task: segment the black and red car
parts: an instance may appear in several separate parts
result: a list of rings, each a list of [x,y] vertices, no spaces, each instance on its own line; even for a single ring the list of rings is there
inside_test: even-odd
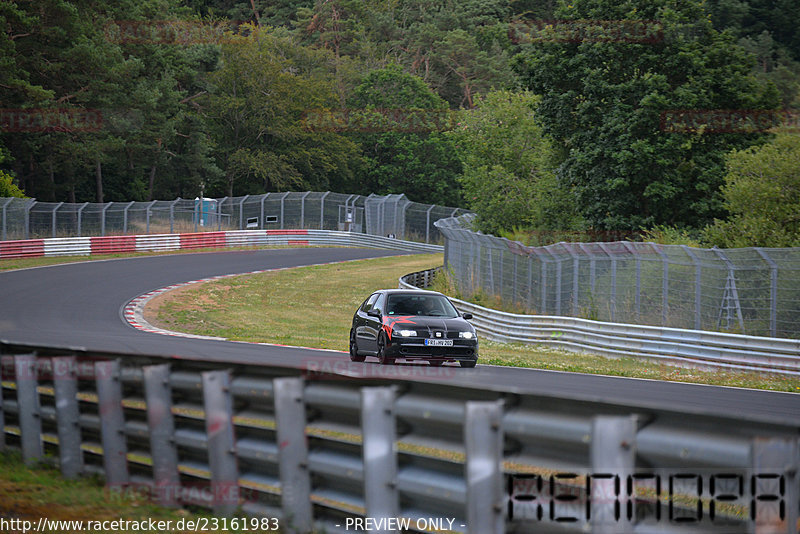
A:
[[[437,366],[449,361],[458,361],[462,367],[475,367],[478,356],[478,342],[475,329],[467,320],[472,318],[471,314],[460,314],[450,300],[443,294],[433,291],[388,289],[377,291],[365,300],[354,315],[350,335],[350,360],[361,362],[368,356],[377,357],[382,364],[393,364],[396,359],[415,360],[426,360],[432,365]]]

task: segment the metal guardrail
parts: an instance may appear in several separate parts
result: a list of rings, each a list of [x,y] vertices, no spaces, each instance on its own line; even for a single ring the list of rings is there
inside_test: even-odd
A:
[[[702,408],[688,414],[599,403],[447,384],[455,368],[418,366],[426,375],[423,381],[394,373],[400,368],[321,357],[298,364],[297,368],[82,352],[64,348],[15,345],[0,341],[3,380],[0,394],[0,448],[20,448],[25,462],[36,462],[51,452],[66,477],[96,472],[118,491],[145,491],[163,504],[191,503],[211,508],[215,514],[230,515],[240,508],[245,514],[278,519],[284,532],[352,532],[354,518],[408,520],[408,532],[433,532],[439,529],[480,534],[511,532],[656,532],[795,533],[798,516],[798,438],[795,426],[703,414]]]
[[[462,300],[451,298],[460,311],[472,313],[472,323],[481,335],[496,341],[549,345],[576,351],[584,351],[614,357],[645,358],[660,362],[713,369],[731,369],[800,375],[800,340],[761,337],[724,333],[602,322],[569,317],[521,315],[490,309]],[[399,282],[401,288],[428,287],[437,268],[403,276]]]
[[[203,248],[219,248],[269,246],[332,246],[378,248],[411,252],[426,252],[439,253],[443,251],[443,246],[421,243],[365,234],[323,230],[243,230],[233,231],[178,234],[162,234],[108,237],[59,238],[0,242],[0,259],[10,258],[62,256],[183,250]]]

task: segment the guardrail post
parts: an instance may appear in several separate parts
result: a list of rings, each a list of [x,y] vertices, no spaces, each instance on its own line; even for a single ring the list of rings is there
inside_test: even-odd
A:
[[[5,241],[7,238],[7,212],[6,207],[12,202],[13,198],[9,198],[3,203],[2,210],[2,235],[0,240]]]
[[[431,223],[430,219],[431,211],[434,209],[435,205],[431,205],[427,211],[426,212],[426,244],[430,243],[430,231]],[[446,245],[448,240],[446,240],[445,243]]]
[[[610,321],[613,322],[616,320],[616,288],[617,270],[616,259],[603,242],[597,243],[609,259],[611,263],[611,276],[610,299]],[[594,294],[595,276],[593,272],[592,277],[592,291]]]
[[[777,336],[777,295],[778,267],[776,262],[761,248],[755,248],[756,251],[769,266],[770,268],[770,336],[775,337]]]
[[[662,326],[666,326],[668,317],[669,309],[668,291],[669,287],[669,259],[661,248],[661,245],[654,243],[649,243],[651,246],[662,259],[663,264],[662,273]]]
[[[174,209],[175,205],[182,199],[179,196],[177,199],[170,204],[170,233],[174,233]]]
[[[751,481],[751,519],[755,522],[755,534],[797,534],[798,502],[800,498],[800,477],[797,472],[800,467],[800,441],[796,438],[756,438],[752,445],[753,469]]]
[[[135,201],[130,201],[126,206],[123,211],[123,234],[127,235],[128,223],[128,212],[131,207],[135,204]]]
[[[86,202],[77,210],[77,236],[81,238],[82,232],[82,212],[86,207],[86,206],[90,203]]]
[[[262,197],[260,201],[260,228],[263,229],[265,228],[265,203],[270,193],[265,193]]]
[[[280,229],[284,229],[284,224],[285,204],[285,200],[289,194],[289,192],[285,192],[281,198],[280,218],[281,220],[280,225]]]
[[[327,191],[321,198],[320,222],[320,226],[319,228],[320,230],[324,230],[324,213],[325,199],[330,193],[330,191]]]
[[[30,239],[30,215],[34,205],[36,202],[34,198],[33,200],[25,206],[25,211],[24,234],[24,239]]]
[[[56,237],[57,229],[57,212],[60,207],[64,204],[64,202],[60,202],[59,204],[55,206],[52,212],[52,237],[54,238]]]
[[[34,354],[14,356],[14,363],[19,423],[21,435],[21,444],[23,459],[26,464],[34,464],[43,457],[43,446],[41,438],[42,431],[41,424],[36,363],[37,359]]]
[[[635,284],[635,291],[634,302],[636,318],[638,321],[640,314],[641,290],[641,258],[637,249],[629,242],[622,241],[622,244],[631,255],[635,257],[635,275],[636,279]]]
[[[505,528],[502,460],[503,454],[503,435],[502,428],[503,400],[493,402],[477,401],[467,402],[465,407],[464,437],[466,457],[465,471],[467,490],[466,514],[467,518],[467,533],[472,534],[502,534]]]
[[[239,207],[240,214],[239,221],[239,230],[243,230],[245,229],[243,213],[243,209],[245,201],[249,198],[250,195],[245,195],[240,202]]]
[[[691,250],[687,245],[679,245],[692,260],[695,266],[695,317],[694,330],[700,330],[702,326],[701,315],[701,304],[702,290],[701,286],[702,274],[702,266],[699,259]]]
[[[305,193],[301,196],[301,203],[300,224],[300,228],[302,229],[304,228],[305,206],[305,201],[306,197],[310,194],[310,191]]]
[[[175,428],[172,412],[172,400],[169,380],[170,364],[148,366],[143,368],[144,389],[147,413],[154,484],[158,503],[165,506],[172,506],[177,505],[180,482],[178,470],[178,460],[174,437]]]
[[[394,407],[395,393],[393,387],[363,387],[361,391],[361,420],[363,441],[362,448],[364,471],[364,498],[367,518],[398,518],[399,504],[396,482],[397,472],[396,433]]]
[[[208,458],[211,476],[212,510],[215,515],[231,516],[239,506],[238,470],[233,420],[233,402],[230,388],[231,378],[230,371],[221,370],[219,371],[209,371],[202,373],[203,392],[208,450]]]
[[[593,534],[604,534],[611,531],[621,534],[633,532],[633,522],[625,520],[627,511],[621,507],[620,496],[625,494],[625,487],[628,475],[632,475],[635,468],[636,446],[636,435],[638,427],[638,418],[634,416],[595,416],[592,421],[591,451],[591,479],[590,483],[591,504],[589,517]]]
[[[75,356],[52,357],[52,369],[57,422],[58,444],[61,474],[66,478],[76,478],[83,470],[83,457],[81,447],[80,415],[77,394],[76,360]]]
[[[151,208],[155,205],[157,201],[153,201],[151,202],[146,207],[146,233],[149,234],[150,232],[150,222]]]
[[[222,199],[217,202],[217,215],[218,231],[221,231],[221,222],[223,213],[222,212],[224,202],[229,198],[227,197],[223,197]],[[230,224],[230,220],[229,218],[229,222]]]
[[[302,378],[279,378],[273,380],[273,386],[279,450],[279,473],[281,484],[281,496],[285,527],[289,533],[308,533],[312,531],[313,523],[313,514],[310,497],[311,493],[311,483],[308,465],[308,446],[305,432],[306,420],[306,411],[304,399],[304,382]]]
[[[120,378],[120,360],[109,360],[95,362],[94,368],[96,380],[101,430],[101,436],[103,451],[103,461],[107,486],[114,487],[124,486],[129,483],[129,476],[127,462],[127,442],[125,432],[125,423],[122,402],[122,388]]]
[[[107,211],[111,206],[114,203],[110,202],[103,207],[101,221],[101,236],[105,236],[106,230],[106,215]]]

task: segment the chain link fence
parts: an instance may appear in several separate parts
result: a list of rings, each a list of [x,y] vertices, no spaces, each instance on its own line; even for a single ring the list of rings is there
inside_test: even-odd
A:
[[[699,330],[721,331],[771,337],[800,337],[800,248],[697,249],[686,246],[636,242],[561,243],[540,247],[531,247],[471,230],[472,214],[439,220],[436,225],[445,237],[445,263],[454,278],[457,289],[466,298],[482,297],[501,301],[505,306],[531,314],[579,317],[607,322],[640,324]]]
[[[443,237],[433,223],[438,219],[465,214],[466,210],[411,202],[404,195],[368,196],[339,194],[331,192],[285,192],[220,198],[177,199],[172,201],[89,203],[60,203],[38,202],[32,199],[0,198],[0,240],[138,234],[153,234],[255,229],[313,229],[345,231],[393,237],[429,243],[441,243]]]

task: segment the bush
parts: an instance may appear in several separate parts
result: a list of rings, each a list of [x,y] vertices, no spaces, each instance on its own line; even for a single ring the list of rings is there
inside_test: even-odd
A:
[[[756,246],[761,247],[787,247],[800,246],[800,135],[779,134],[769,144],[733,152],[727,158],[727,173],[723,190],[725,204],[731,215],[726,221],[717,220],[704,230],[704,238],[708,243],[724,248],[732,248]]]

